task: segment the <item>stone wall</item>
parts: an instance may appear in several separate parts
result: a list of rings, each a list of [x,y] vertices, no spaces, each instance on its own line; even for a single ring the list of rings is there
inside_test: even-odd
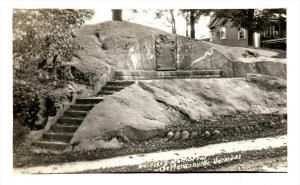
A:
[[[214,49],[200,41],[196,41],[179,36],[173,37],[169,35],[168,36],[170,40],[176,40],[177,46],[177,55],[175,61],[173,61],[177,63],[177,70],[186,70],[209,69],[215,69],[226,68],[230,67],[229,60],[223,55]],[[136,44],[130,47],[128,53],[128,57],[124,57],[124,61],[120,61],[120,63],[117,68],[117,70],[156,70],[156,61],[155,40],[158,35],[153,35],[138,40]],[[229,76],[233,76],[230,73]]]
[[[187,39],[183,37],[177,36],[177,69],[182,70],[205,70],[220,69],[224,70],[223,76],[230,77],[234,76],[233,75],[232,69],[232,65],[229,59],[228,59],[222,54],[208,45],[200,41],[196,41],[189,39]]]
[[[124,70],[155,70],[156,68],[155,46],[155,36],[153,35],[151,36],[145,37],[138,40],[135,44],[130,47],[128,52],[127,57],[124,58],[124,61],[120,61],[118,66],[117,69]]]
[[[247,73],[254,73],[270,75],[285,79],[286,79],[286,65],[278,62],[260,61],[252,63],[247,63],[240,61],[232,61],[211,46],[201,41],[197,41],[180,36],[164,35],[168,37],[169,40],[176,40],[176,57],[175,61],[177,70],[213,70],[218,69],[222,70],[222,77],[245,77]],[[124,60],[119,63],[117,70],[122,70],[141,71],[139,70],[153,71],[157,71],[157,53],[155,43],[155,41],[158,35],[152,35],[147,37],[137,40],[136,44],[132,45],[129,49],[127,55],[125,55]]]

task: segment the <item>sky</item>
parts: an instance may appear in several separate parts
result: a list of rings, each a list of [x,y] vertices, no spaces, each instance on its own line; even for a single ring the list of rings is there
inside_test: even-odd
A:
[[[155,9],[151,9],[146,12],[145,12],[138,10],[140,12],[136,14],[133,14],[131,10],[126,9],[124,10],[123,11],[123,20],[152,27],[163,30],[167,32],[171,32],[171,27],[166,27],[167,22],[165,18],[159,19],[155,19]],[[209,17],[206,17],[202,16],[198,22],[195,27],[196,37],[196,39],[209,38],[209,29],[207,26],[209,22]],[[93,18],[89,21],[85,22],[88,24],[93,24],[111,20],[112,14],[110,9],[95,9],[95,14]],[[178,10],[174,10],[174,13],[176,22],[176,26],[177,34],[185,36],[185,20],[182,16],[178,15],[177,16]]]

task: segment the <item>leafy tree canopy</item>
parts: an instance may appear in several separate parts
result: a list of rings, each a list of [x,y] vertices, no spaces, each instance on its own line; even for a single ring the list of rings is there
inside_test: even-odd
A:
[[[284,15],[286,15],[286,9],[217,9],[211,11],[214,12],[214,16],[217,18],[224,18],[232,22],[234,27],[242,27],[249,30],[256,32],[259,32],[263,30],[268,26],[271,24],[270,19],[271,18],[277,17],[282,20],[285,20]]]
[[[91,19],[94,14],[94,10],[79,9],[81,10],[69,9],[14,9],[13,14],[13,41],[14,63],[16,68],[26,70],[32,70],[30,72],[34,72],[38,65],[37,63],[52,58],[54,63],[58,57],[64,61],[68,61],[71,59],[74,48],[72,34],[73,29],[84,23],[86,20]]]

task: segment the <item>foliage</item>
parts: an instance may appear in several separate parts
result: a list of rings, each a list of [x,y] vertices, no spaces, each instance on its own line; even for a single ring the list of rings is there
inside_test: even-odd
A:
[[[283,15],[286,15],[286,9],[233,9],[218,9],[216,10],[211,10],[214,12],[214,16],[217,18],[224,18],[232,22],[234,27],[242,27],[248,30],[255,32],[259,32],[263,30],[271,24],[270,19],[277,15],[282,21],[284,19]]]
[[[14,120],[18,120],[24,125],[33,128],[39,112],[40,111],[41,99],[47,97],[47,92],[56,88],[63,87],[68,79],[67,74],[64,70],[65,68],[64,64],[70,61],[73,55],[74,50],[79,47],[73,43],[73,30],[82,24],[93,16],[94,11],[84,9],[80,10],[68,9],[14,9],[13,14],[13,56],[14,84],[13,88],[14,106]]]
[[[172,29],[172,33],[175,34],[176,34],[176,23],[174,15],[174,9],[159,9],[155,11],[155,18],[160,19],[163,17],[165,17],[168,23],[167,24],[163,22],[164,25],[168,27],[171,27]]]
[[[25,125],[29,126],[30,128],[34,128],[34,124],[37,119],[37,113],[38,113],[40,109],[39,104],[38,91],[37,87],[29,83],[23,82],[19,83],[15,82],[13,88],[13,110],[14,118],[19,120],[23,120],[22,124]]]
[[[70,61],[75,47],[73,43],[72,33],[73,29],[84,23],[85,21],[93,16],[94,11],[90,10],[53,9],[15,9],[13,13],[13,40],[14,66],[16,70],[15,77],[18,78],[18,75],[31,73],[33,76],[37,75],[38,69],[43,67],[51,70],[56,66],[61,64],[61,61]],[[24,76],[20,76],[22,79]]]
[[[190,33],[191,38],[195,38],[195,25],[199,20],[202,15],[205,16],[206,16],[210,15],[211,11],[210,9],[182,9],[178,11],[184,16],[186,21],[188,21],[190,22],[185,24],[188,25],[190,25],[191,28]],[[187,27],[188,29],[188,26]]]

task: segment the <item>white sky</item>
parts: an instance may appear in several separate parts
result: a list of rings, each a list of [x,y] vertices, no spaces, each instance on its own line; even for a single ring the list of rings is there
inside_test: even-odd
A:
[[[138,9],[139,13],[135,14],[133,14],[130,10],[126,9],[124,10],[123,8],[123,20],[156,28],[163,30],[167,32],[171,32],[171,27],[168,27],[164,24],[168,24],[164,18],[160,19],[155,19],[155,9],[147,10],[147,14],[139,10]],[[198,22],[195,27],[196,34],[196,38],[198,39],[203,38],[208,38],[209,36],[209,29],[207,26],[209,22],[209,17],[204,17],[202,16]],[[95,9],[95,14],[91,21],[86,22],[87,24],[91,24],[98,23],[106,21],[111,20],[112,16],[111,10],[109,9]],[[177,34],[185,36],[185,20],[182,16],[178,15],[178,10],[174,10],[174,13],[176,22],[176,26]]]

